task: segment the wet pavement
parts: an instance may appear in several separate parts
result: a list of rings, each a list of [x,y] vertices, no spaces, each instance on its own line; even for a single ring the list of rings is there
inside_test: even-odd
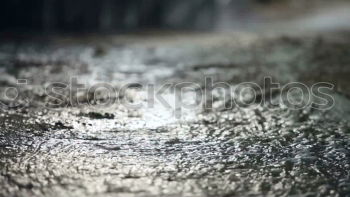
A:
[[[0,114],[0,196],[192,196],[349,196],[350,192],[350,80],[350,59],[349,52],[350,40],[347,33],[339,33],[280,36],[263,36],[252,33],[233,33],[229,34],[185,34],[90,37],[78,38],[74,37],[38,38],[22,41],[9,41],[0,43],[1,101],[3,109]],[[336,105],[329,110],[317,110],[310,106],[296,110],[280,105],[274,106],[255,103],[247,107],[237,107],[222,108],[226,101],[220,92],[214,92],[213,106],[209,110],[200,105],[196,109],[177,108],[175,91],[167,90],[160,93],[169,106],[157,101],[150,106],[150,98],[146,89],[148,83],[158,89],[165,84],[177,84],[183,82],[195,82],[199,88],[185,91],[183,98],[193,102],[193,93],[204,88],[205,77],[211,77],[214,82],[226,82],[234,86],[242,82],[254,82],[261,85],[267,75],[280,84],[296,81],[311,85],[317,82],[330,82],[336,86],[331,93]],[[18,91],[20,97],[15,102],[3,96],[8,87],[16,87],[17,79],[26,79],[27,85],[20,84]],[[88,89],[99,83],[107,83],[119,93],[110,95],[104,89],[92,96]],[[54,82],[61,82],[56,94],[47,94],[44,88]],[[129,108],[124,102],[142,104],[137,108]],[[131,89],[123,90],[125,84],[131,84]],[[65,84],[71,84],[71,90],[66,89]],[[105,105],[111,98],[114,102]]]

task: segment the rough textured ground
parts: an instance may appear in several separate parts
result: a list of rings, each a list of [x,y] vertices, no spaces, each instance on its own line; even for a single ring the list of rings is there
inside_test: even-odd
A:
[[[0,97],[4,108],[0,114],[0,196],[192,196],[350,196],[350,101],[348,96],[350,92],[350,71],[349,40],[346,32],[332,35],[284,36],[265,37],[245,34],[213,35],[194,35],[148,36],[89,38],[66,38],[34,39],[30,41],[7,41],[0,44],[0,75],[1,93],[8,87],[14,86],[17,79],[28,79],[29,85],[20,87],[21,96],[16,102]],[[311,85],[322,80],[336,84],[333,94],[336,105],[328,111],[314,110],[311,106],[298,110],[291,110],[282,106],[256,105],[245,108],[234,107],[222,110],[223,96],[216,93],[212,110],[203,110],[201,106],[194,110],[183,109],[180,120],[173,115],[179,111],[157,103],[152,107],[148,107],[144,89],[135,83],[154,84],[158,87],[164,83],[195,82],[203,86],[205,76],[211,76],[216,81],[228,82],[233,85],[243,82],[250,81],[262,84],[264,76],[270,76],[277,82],[284,83],[298,81]],[[107,99],[103,91],[93,100],[86,90],[73,90],[73,99],[85,104],[78,106],[67,99],[68,91],[61,89],[62,99],[55,99],[45,94],[43,89],[51,82],[67,83],[75,76],[78,82],[88,87],[100,82],[108,82],[118,91],[125,83],[132,83],[139,89],[132,89],[113,96],[117,101],[105,108],[100,104]],[[126,108],[121,102],[126,101],[145,104],[137,109]],[[166,91],[161,94],[170,102],[174,100],[174,92]],[[184,98],[192,99],[191,93]]]

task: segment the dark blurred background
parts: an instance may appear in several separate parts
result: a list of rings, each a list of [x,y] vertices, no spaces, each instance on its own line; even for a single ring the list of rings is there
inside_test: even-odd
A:
[[[245,17],[250,14],[252,4],[269,4],[277,1],[275,0],[171,0],[173,1],[165,0],[4,0],[1,4],[0,11],[1,31],[65,31],[69,32],[90,31],[124,31],[150,29],[211,29],[215,27],[218,20],[222,19],[223,15],[227,15],[233,19],[238,20]]]
[[[205,20],[205,24],[201,26],[208,28],[213,24],[213,20],[215,13],[216,2],[213,0],[181,0],[175,1],[153,0],[8,0],[1,3],[1,31],[18,31],[22,30],[31,31],[118,31],[133,30],[145,28],[189,28],[198,23],[198,20]]]
[[[0,8],[0,32],[118,32],[141,31],[147,29],[188,30],[212,30],[226,28],[244,27],[261,22],[264,22],[277,19],[289,18],[304,14],[312,8],[322,5],[337,2],[348,2],[345,0],[326,1],[324,0],[2,0]]]
[[[1,5],[0,11],[1,15],[1,31],[65,31],[69,32],[90,31],[122,31],[146,29],[152,28],[171,29],[209,29],[213,27],[215,19],[220,11],[220,4],[224,1],[208,0],[175,0],[171,1],[165,0],[5,0]],[[234,3],[243,6],[249,2],[245,0],[235,0]]]

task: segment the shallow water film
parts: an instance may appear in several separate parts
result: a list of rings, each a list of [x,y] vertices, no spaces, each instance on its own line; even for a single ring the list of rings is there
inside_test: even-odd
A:
[[[350,196],[350,107],[349,90],[350,62],[349,53],[350,39],[342,33],[333,33],[322,35],[292,36],[262,36],[236,33],[232,34],[192,34],[164,36],[138,35],[127,37],[114,36],[77,38],[73,37],[38,38],[28,41],[1,43],[1,93],[9,94],[0,101],[4,108],[0,114],[0,196],[221,196]],[[329,93],[334,100],[334,106],[326,110],[320,110],[309,105],[299,109],[291,109],[285,106],[254,103],[244,107],[233,106],[223,107],[226,101],[220,91],[214,93],[210,109],[199,105],[194,109],[181,108],[179,112],[171,106],[175,93],[169,90],[161,91],[158,95],[169,103],[170,107],[158,102],[147,104],[151,98],[146,93],[146,84],[153,84],[155,89],[166,83],[192,82],[198,84],[197,88],[184,90],[183,98],[190,100],[195,96],[191,93],[203,88],[204,78],[209,76],[216,82],[225,82],[234,86],[242,82],[262,83],[267,75],[280,84],[296,81],[309,85],[322,81],[336,85]],[[126,83],[130,88],[111,96],[103,89],[92,96],[87,89],[99,83],[107,83],[116,90],[120,90]],[[44,89],[53,82],[71,85],[72,92],[65,85],[57,86],[56,94],[48,94]],[[4,87],[18,87],[19,98],[11,101],[11,91]],[[131,108],[122,103],[125,102],[142,104],[136,108]],[[26,79],[26,84],[18,85],[18,79]],[[107,98],[117,98],[105,106]],[[275,100],[278,94],[272,94],[271,101]],[[296,92],[291,98],[300,96],[300,92]]]
[[[350,0],[100,0],[2,0],[0,4],[0,197],[324,197],[350,197]]]

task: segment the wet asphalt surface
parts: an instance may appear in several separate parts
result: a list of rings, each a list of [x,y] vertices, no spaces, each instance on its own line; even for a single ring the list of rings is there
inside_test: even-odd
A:
[[[5,41],[0,44],[1,99],[2,109],[0,115],[0,196],[8,197],[15,196],[168,196],[350,196],[350,80],[350,59],[349,52],[350,40],[346,33],[333,33],[329,35],[285,36],[262,36],[236,33],[232,34],[217,34],[163,35],[156,37],[149,35],[93,37],[87,38],[39,38],[22,41]],[[200,105],[194,109],[173,108],[175,91],[167,90],[160,94],[171,106],[156,102],[150,107],[145,86],[152,83],[156,89],[167,83],[195,82],[203,89],[204,77],[211,77],[216,82],[227,82],[234,86],[242,82],[254,82],[261,85],[267,75],[277,82],[284,84],[294,81],[302,82],[308,85],[323,81],[335,84],[334,90],[330,92],[336,104],[329,110],[317,110],[309,106],[302,109],[292,110],[281,105],[276,106],[253,104],[244,108],[237,107],[223,108],[226,102],[220,91],[214,93],[213,107],[209,110]],[[87,89],[99,83],[107,83],[116,90],[121,90],[126,83],[134,87],[108,97],[106,92],[102,90],[93,97]],[[2,96],[7,87],[16,87],[17,79],[27,79],[27,85],[19,85],[19,98],[15,101]],[[72,85],[72,91],[62,88],[57,89],[59,95],[50,96],[43,90],[53,81]],[[192,100],[194,89],[185,91],[184,100]],[[129,108],[122,102],[143,104],[137,108]],[[111,97],[114,102],[104,105]]]

